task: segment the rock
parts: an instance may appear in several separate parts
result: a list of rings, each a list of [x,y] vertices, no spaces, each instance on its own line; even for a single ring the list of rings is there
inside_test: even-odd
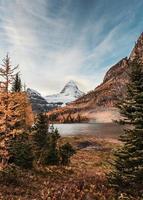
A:
[[[50,104],[51,105],[49,105],[46,100],[42,97],[40,93],[39,93],[35,90],[29,88],[28,87],[27,92],[30,102],[31,103],[33,112],[37,113],[46,112],[47,112],[56,107],[57,106],[53,107],[55,106]]]

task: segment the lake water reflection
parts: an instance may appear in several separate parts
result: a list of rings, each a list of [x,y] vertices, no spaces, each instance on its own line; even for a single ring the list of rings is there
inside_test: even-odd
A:
[[[117,124],[113,123],[80,123],[78,124],[57,124],[53,125],[57,128],[58,128],[60,134],[64,136],[69,135],[78,135],[82,134],[96,135],[97,137],[104,138],[118,138],[119,136],[123,131],[122,127]]]

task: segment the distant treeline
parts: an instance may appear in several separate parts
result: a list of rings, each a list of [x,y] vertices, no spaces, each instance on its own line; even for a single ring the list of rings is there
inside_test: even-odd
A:
[[[59,115],[55,113],[51,114],[49,117],[49,121],[52,122],[68,123],[81,123],[89,120],[88,119],[88,118],[79,114],[76,115],[76,116],[71,113],[67,114],[68,115],[61,114]]]

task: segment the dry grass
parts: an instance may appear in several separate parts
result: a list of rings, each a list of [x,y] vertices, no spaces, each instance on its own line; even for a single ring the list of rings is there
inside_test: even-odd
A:
[[[109,171],[110,167],[109,163],[112,159],[112,150],[117,144],[112,141],[98,140],[92,136],[78,136],[74,137],[70,137],[62,138],[60,143],[67,141],[73,144],[76,149],[77,149],[77,153],[72,157],[70,166],[66,167],[59,166],[45,167],[39,167],[34,170],[30,171],[24,171],[20,172],[19,179],[19,184],[6,184],[0,183],[0,199],[5,200],[97,200],[110,200],[114,199],[112,196],[112,192],[107,186],[106,178],[105,173]]]

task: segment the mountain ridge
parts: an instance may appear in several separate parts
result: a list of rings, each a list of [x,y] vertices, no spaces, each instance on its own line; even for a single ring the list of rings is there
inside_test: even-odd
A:
[[[124,96],[125,94],[126,88],[126,84],[128,81],[127,70],[129,70],[129,64],[133,61],[135,57],[138,57],[141,61],[143,64],[143,34],[142,32],[129,56],[122,59],[110,68],[106,73],[104,77],[103,82],[99,85],[92,91],[89,92],[76,100],[72,103],[67,106],[63,109],[56,110],[48,114],[51,115],[55,114],[58,116],[62,115],[66,115],[70,113],[74,116],[78,113],[89,118],[89,119],[93,119],[93,118],[98,122],[110,122],[114,119],[119,118],[119,114],[117,109],[116,109],[115,105],[119,96]]]
[[[60,93],[54,95],[50,95],[45,97],[40,94],[40,93],[33,89],[29,88],[27,89],[27,93],[30,101],[32,105],[32,109],[35,113],[46,112],[47,112],[55,108],[66,105],[68,103],[74,101],[78,98],[82,96],[84,93],[81,91],[79,89],[75,82],[71,80],[71,81],[68,82],[61,91]]]

